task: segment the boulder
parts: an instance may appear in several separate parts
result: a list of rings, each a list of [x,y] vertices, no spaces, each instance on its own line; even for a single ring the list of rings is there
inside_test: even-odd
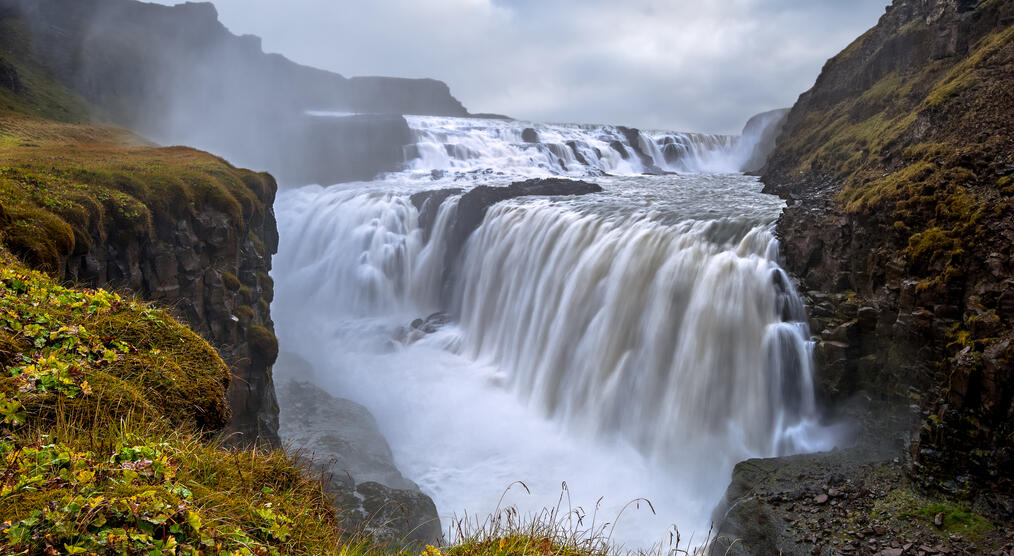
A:
[[[334,503],[343,519],[342,525],[346,530],[369,533],[377,540],[399,546],[406,544],[417,547],[438,542],[441,535],[440,521],[433,501],[418,489],[417,485],[403,476],[395,465],[392,454],[373,417],[366,408],[350,400],[336,398],[311,383],[299,380],[288,380],[279,384],[278,395],[281,410],[279,433],[288,450],[298,456],[314,473],[319,475],[327,491],[335,497]],[[289,374],[301,377],[314,375],[310,366],[296,356],[282,353],[281,362]]]

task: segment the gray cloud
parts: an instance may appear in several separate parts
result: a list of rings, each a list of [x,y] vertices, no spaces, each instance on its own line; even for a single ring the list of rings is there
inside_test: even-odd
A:
[[[625,0],[287,0],[214,0],[224,24],[235,33],[263,36],[265,51],[282,53],[295,61],[348,75],[380,75],[439,78],[449,84],[453,92],[472,112],[497,112],[536,121],[614,123],[644,127],[713,132],[738,132],[747,118],[757,112],[792,104],[798,95],[811,86],[824,62],[875,23],[889,0]]]

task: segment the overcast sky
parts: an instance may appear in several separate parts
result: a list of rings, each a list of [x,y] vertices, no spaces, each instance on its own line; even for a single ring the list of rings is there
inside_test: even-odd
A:
[[[223,23],[234,33],[261,35],[266,52],[279,52],[297,62],[350,75],[378,75],[436,78],[447,82],[455,96],[472,112],[494,112],[536,121],[617,124],[688,131],[738,133],[751,114],[788,105],[812,85],[824,62],[877,22],[889,0],[285,0],[214,0]],[[158,0],[173,5],[177,0]]]

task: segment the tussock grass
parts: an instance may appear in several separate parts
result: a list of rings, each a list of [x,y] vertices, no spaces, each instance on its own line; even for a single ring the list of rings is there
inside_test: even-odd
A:
[[[614,542],[611,535],[627,511],[649,511],[654,514],[654,507],[648,499],[641,498],[629,501],[610,522],[609,517],[600,515],[598,504],[588,513],[585,508],[572,506],[568,485],[564,483],[556,506],[523,516],[515,506],[501,507],[504,498],[511,489],[521,489],[530,494],[527,485],[519,481],[509,486],[504,492],[497,507],[491,515],[483,519],[466,516],[454,519],[449,528],[448,545],[442,548],[428,547],[422,556],[485,556],[542,555],[570,556],[657,555],[705,555],[715,540],[710,532],[701,539],[683,539],[675,525],[667,534],[667,538],[648,548],[631,550]]]

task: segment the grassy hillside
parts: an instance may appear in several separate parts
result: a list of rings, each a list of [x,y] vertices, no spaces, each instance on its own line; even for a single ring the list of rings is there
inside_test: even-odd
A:
[[[0,533],[0,553],[185,553],[231,551],[243,553],[329,553],[340,544],[335,515],[319,483],[304,476],[303,471],[280,452],[228,451],[208,441],[208,435],[223,426],[230,415],[224,392],[229,380],[228,370],[209,345],[161,309],[102,290],[80,290],[61,287],[46,275],[28,269],[5,251],[0,252],[0,358],[4,368],[0,381],[0,460],[4,470],[0,484],[0,513],[6,520]]]
[[[134,146],[142,140],[122,130],[94,125],[66,124],[18,114],[0,114],[0,201],[4,209],[0,222],[6,246],[35,267],[57,273],[61,260],[73,253],[86,251],[91,241],[117,235],[150,236],[156,227],[170,230],[176,220],[209,208],[227,215],[236,223],[263,222],[264,208],[259,200],[274,184],[269,176],[232,167],[225,161],[201,151],[181,147],[165,148]]]

